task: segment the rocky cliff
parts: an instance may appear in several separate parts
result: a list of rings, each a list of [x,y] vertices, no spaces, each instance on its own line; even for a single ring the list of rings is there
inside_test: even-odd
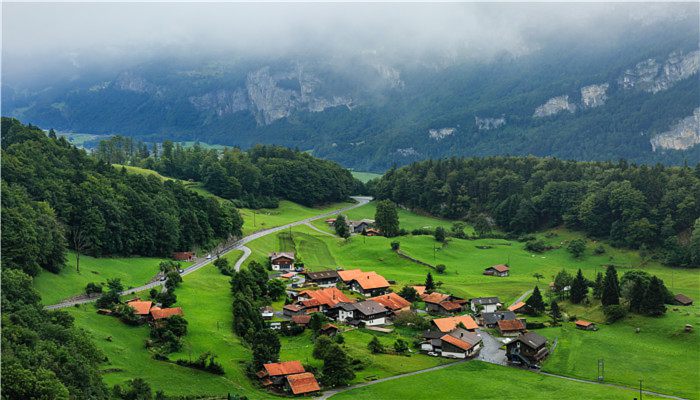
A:
[[[695,109],[692,115],[681,120],[668,131],[654,137],[650,141],[653,150],[662,149],[685,150],[700,144],[700,107]]]
[[[569,101],[569,95],[563,95],[552,98],[542,105],[536,108],[534,113],[534,117],[545,117],[554,115],[559,113],[563,111],[567,111],[571,113],[576,112],[576,105],[570,102]]]
[[[505,125],[506,123],[505,117],[503,116],[499,118],[481,118],[475,115],[475,124],[478,130],[489,130],[496,129]]]
[[[648,59],[638,63],[633,68],[626,70],[618,80],[618,82],[623,89],[638,89],[652,93],[656,93],[666,90],[679,81],[688,78],[700,70],[700,49],[684,54],[680,52],[675,52],[669,55],[667,59],[661,63],[655,59]]]
[[[586,86],[581,89],[581,103],[584,108],[593,108],[598,107],[604,105],[607,98],[607,91],[609,87],[609,83],[604,83],[602,84],[597,84]]]

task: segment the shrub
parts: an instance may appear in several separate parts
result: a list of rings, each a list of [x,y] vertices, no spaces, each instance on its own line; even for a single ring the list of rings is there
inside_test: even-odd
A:
[[[400,242],[396,241],[392,241],[391,243],[391,247],[392,251],[396,251],[400,249]]]
[[[410,311],[405,311],[397,314],[394,320],[394,325],[398,327],[405,328],[409,328],[419,330],[427,330],[430,324],[426,319],[422,317],[418,314]]]
[[[429,230],[431,229],[423,228],[416,228],[411,231],[411,234],[415,236],[422,235],[433,235],[433,231]]]
[[[443,264],[437,264],[435,268],[437,273],[439,274],[443,274],[445,272],[446,268],[447,267]]]
[[[603,254],[607,251],[605,249],[601,244],[594,249],[594,254],[599,255]]]
[[[547,247],[544,241],[540,240],[529,240],[531,241],[527,241],[524,247],[525,250],[531,252],[537,253],[541,253],[547,250]]]
[[[400,338],[394,342],[394,350],[399,354],[403,354],[407,352],[409,348],[407,342]]]
[[[385,351],[384,347],[376,336],[373,336],[372,340],[368,343],[368,346],[367,346],[371,353],[376,354],[380,354],[385,352]]]
[[[609,323],[613,323],[626,317],[627,311],[624,306],[618,305],[609,305],[605,306],[603,310],[606,317],[606,321]]]
[[[85,292],[87,295],[98,294],[103,292],[102,287],[101,285],[93,282],[91,282],[86,285]]]

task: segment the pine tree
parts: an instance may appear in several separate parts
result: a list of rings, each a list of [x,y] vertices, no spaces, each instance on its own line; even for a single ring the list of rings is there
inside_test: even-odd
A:
[[[395,204],[388,200],[378,202],[375,214],[375,224],[386,237],[396,237],[399,233],[399,222],[397,209]]]
[[[644,299],[645,294],[647,287],[642,279],[635,279],[635,280],[629,294],[629,307],[630,311],[640,313],[642,310]]]
[[[535,315],[541,314],[545,309],[545,305],[540,291],[537,285],[535,287],[532,294],[526,301],[526,305],[529,311]]]
[[[603,289],[603,276],[602,272],[598,272],[596,276],[595,285],[594,283],[593,292],[593,297],[597,299],[600,299],[602,295]]]
[[[256,332],[252,337],[251,344],[253,356],[253,364],[256,371],[262,368],[265,363],[277,362],[279,359],[279,354],[281,346],[278,336],[272,329],[263,329]]]
[[[579,269],[576,276],[573,280],[571,287],[570,299],[572,303],[577,304],[581,303],[585,300],[588,293],[588,288],[587,283],[584,277],[583,277],[581,269]]]
[[[549,314],[551,318],[554,325],[558,324],[561,318],[561,312],[557,302],[553,300],[550,307],[550,312]]]
[[[324,362],[322,369],[322,382],[325,386],[332,387],[343,386],[356,377],[351,367],[350,360],[344,350],[338,345],[333,343],[326,349],[323,360]]]
[[[434,291],[435,289],[435,284],[431,273],[429,271],[426,277],[425,286],[425,288],[426,292],[430,293]]]
[[[665,301],[667,289],[661,280],[657,277],[653,276],[645,292],[642,307],[643,311],[647,314],[653,316],[658,316],[662,315],[666,312]]]
[[[350,232],[349,228],[347,224],[347,221],[344,215],[338,215],[335,220],[333,226],[334,224],[334,228],[337,235],[345,239],[346,239],[350,236]]]
[[[619,299],[620,293],[618,276],[615,268],[611,264],[607,268],[605,276],[603,282],[603,288],[601,300],[603,306],[615,305],[619,305]]]
[[[381,343],[376,336],[373,336],[373,337],[367,346],[371,353],[376,354],[380,354],[385,352],[384,346]]]

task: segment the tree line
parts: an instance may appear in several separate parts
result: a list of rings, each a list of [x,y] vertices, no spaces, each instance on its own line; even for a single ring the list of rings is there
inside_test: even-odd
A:
[[[21,269],[30,275],[36,275],[41,268],[57,273],[65,262],[65,252],[67,247],[81,253],[97,256],[116,255],[168,256],[174,251],[189,250],[197,246],[208,247],[218,242],[241,234],[242,219],[233,204],[201,196],[175,181],[161,181],[157,177],[128,174],[124,168],[115,168],[106,162],[98,160],[68,143],[65,139],[46,134],[32,125],[24,125],[15,119],[3,118],[2,167],[2,225],[3,267]]]
[[[349,196],[363,191],[363,184],[352,177],[349,171],[334,162],[319,159],[300,151],[277,146],[258,145],[245,152],[237,148],[227,148],[223,150],[206,149],[197,143],[189,148],[166,140],[160,145],[152,144],[150,148],[147,144],[128,137],[115,136],[100,143],[95,152],[96,158],[108,163],[128,164],[155,170],[164,175],[175,178],[202,182],[207,189],[218,196],[231,200],[238,206],[254,208],[276,208],[279,199],[285,199],[309,206],[346,200]]]
[[[467,220],[473,223],[477,231],[486,232],[495,227],[514,234],[521,234],[560,225],[584,232],[590,236],[609,240],[613,245],[634,248],[662,249],[666,263],[675,266],[700,266],[700,164],[694,167],[639,166],[625,162],[581,162],[532,157],[491,157],[487,158],[455,158],[418,162],[402,168],[392,168],[381,178],[368,183],[368,190],[379,199],[389,199],[407,208],[421,210],[442,217]]]

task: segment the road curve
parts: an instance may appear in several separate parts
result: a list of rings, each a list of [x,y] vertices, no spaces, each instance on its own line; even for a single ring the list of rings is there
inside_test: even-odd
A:
[[[335,215],[339,213],[363,206],[372,200],[372,197],[362,196],[353,196],[352,198],[358,202],[355,204],[311,217],[284,225],[255,232],[242,238],[223,250],[221,256],[233,250],[241,250],[245,254],[234,264],[237,272],[243,263],[252,252],[245,244],[257,239],[295,226],[307,224],[315,220]],[[75,305],[88,303],[96,301],[97,298],[81,298],[79,299],[69,300],[56,304],[44,307],[49,310],[70,307]],[[121,295],[126,295],[147,290],[164,285],[164,281],[157,281],[136,287],[120,292]],[[186,276],[204,267],[212,261],[206,259],[193,264],[182,271],[181,276]]]

